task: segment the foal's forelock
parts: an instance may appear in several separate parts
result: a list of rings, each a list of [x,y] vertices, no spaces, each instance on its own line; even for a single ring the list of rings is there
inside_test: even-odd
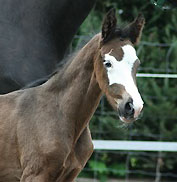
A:
[[[136,52],[134,48],[130,45],[125,45],[121,47],[121,48],[123,52],[123,56],[121,60],[119,61],[113,56],[109,53],[105,54],[105,60],[104,64],[109,63],[107,62],[111,63],[111,66],[106,68],[107,70],[107,74],[109,82],[109,86],[110,85],[116,84],[124,86],[121,88],[125,88],[125,91],[129,94],[133,101],[133,106],[135,110],[135,118],[136,116],[136,110],[142,109],[143,105],[143,101],[141,97],[137,88],[135,79],[136,75],[136,69],[138,64],[139,66],[139,60],[136,54]],[[118,103],[117,107],[119,107],[119,100],[116,100],[117,104]]]

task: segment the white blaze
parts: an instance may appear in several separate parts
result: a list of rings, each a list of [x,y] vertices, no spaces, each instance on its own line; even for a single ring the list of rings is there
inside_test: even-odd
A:
[[[132,98],[133,100],[133,104],[135,111],[135,118],[136,116],[136,110],[138,116],[138,109],[140,113],[141,108],[142,110],[143,105],[143,101],[134,82],[132,75],[132,70],[135,62],[138,58],[135,50],[131,45],[126,45],[122,47],[123,53],[123,57],[121,61],[117,61],[115,57],[108,54],[105,54],[105,64],[108,62],[110,62],[112,66],[108,68],[107,67],[107,72],[109,81],[109,85],[111,85],[115,83],[120,84],[124,86],[126,91],[127,91]]]

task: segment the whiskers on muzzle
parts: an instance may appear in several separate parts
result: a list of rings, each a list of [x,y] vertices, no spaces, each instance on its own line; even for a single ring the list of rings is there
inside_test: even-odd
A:
[[[127,130],[131,128],[132,128],[134,122],[124,122],[119,119],[119,122],[117,128],[126,129]]]
[[[123,121],[122,118],[121,120],[119,116],[118,119],[119,117],[118,124],[117,128],[129,129],[133,127],[132,126],[138,121],[136,120],[140,120],[141,119],[143,115],[143,111],[142,111],[137,118],[136,118],[130,122]]]

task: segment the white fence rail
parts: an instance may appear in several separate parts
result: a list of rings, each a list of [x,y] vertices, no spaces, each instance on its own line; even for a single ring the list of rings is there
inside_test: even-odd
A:
[[[158,74],[144,73],[137,73],[136,76],[138,77],[151,78],[177,78],[177,74]]]
[[[120,140],[122,141],[114,140],[93,140],[94,148],[96,150],[122,150],[139,151],[156,151],[173,152],[177,152],[177,142],[164,142],[146,141],[126,141]]]

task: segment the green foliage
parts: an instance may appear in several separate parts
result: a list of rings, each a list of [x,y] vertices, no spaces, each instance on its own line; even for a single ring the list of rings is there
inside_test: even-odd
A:
[[[104,175],[102,174],[107,173],[107,168],[104,162],[94,161],[96,160],[92,161],[93,160],[89,161],[89,164],[90,168],[91,168],[96,171],[101,175]]]
[[[172,1],[166,0],[150,0],[152,4],[153,4],[159,8],[162,9],[166,9],[175,8],[177,5],[175,2],[172,2],[176,0],[170,0]]]
[[[114,163],[110,165],[110,168],[114,169],[110,172],[112,172],[112,176],[117,177],[125,177],[126,175],[126,167],[125,163],[120,163],[119,165],[118,163]]]
[[[110,7],[115,7],[117,10],[118,24],[129,22],[141,12],[144,14],[146,21],[145,27],[143,31],[141,43],[136,47],[138,56],[142,62],[138,72],[151,73],[177,73],[177,10],[175,9],[164,10],[163,7],[169,5],[166,0],[134,0],[130,1],[104,0],[98,0],[94,10],[90,14],[83,24],[78,32],[78,35],[91,36],[100,31],[102,20],[105,14]],[[145,102],[143,114],[142,118],[134,123],[133,126],[125,126],[119,121],[116,113],[114,112],[105,99],[103,99],[90,124],[93,139],[98,139],[123,140],[130,139],[134,140],[177,141],[177,88],[176,79],[170,79],[138,78],[138,86],[143,98]],[[88,167],[97,171],[100,180],[105,181],[107,176],[118,177],[125,177],[126,171],[125,161],[126,161],[125,155],[113,155],[115,154],[106,155],[106,153],[102,153],[97,156],[97,160],[95,160],[95,153],[92,157],[87,166]],[[129,160],[131,169],[150,171],[155,171],[157,160],[155,157],[141,158],[137,155],[132,155]],[[173,154],[163,153],[162,159],[163,163],[162,172],[173,172],[177,171],[177,159],[169,156]],[[77,39],[74,44],[77,45],[82,41],[83,36],[81,39]],[[155,2],[158,6],[154,5]]]
[[[165,2],[165,0],[151,0],[151,4],[152,3],[155,5],[160,6],[158,7],[162,8]]]
[[[98,174],[98,176],[100,180],[100,182],[106,182],[108,174],[109,173],[106,165],[105,162],[101,161],[90,160],[88,163],[90,168],[94,171],[96,171]]]
[[[104,182],[106,181],[108,176],[117,177],[122,178],[126,176],[126,167],[125,163],[117,163],[116,160],[114,161],[112,161],[112,156],[110,156],[106,153],[101,153],[103,154],[96,155],[97,159],[96,161],[94,155],[89,161],[87,166],[93,171],[95,171],[97,174],[97,176],[100,181],[100,182]],[[118,158],[122,158],[122,156],[117,156],[116,155],[114,159]]]

